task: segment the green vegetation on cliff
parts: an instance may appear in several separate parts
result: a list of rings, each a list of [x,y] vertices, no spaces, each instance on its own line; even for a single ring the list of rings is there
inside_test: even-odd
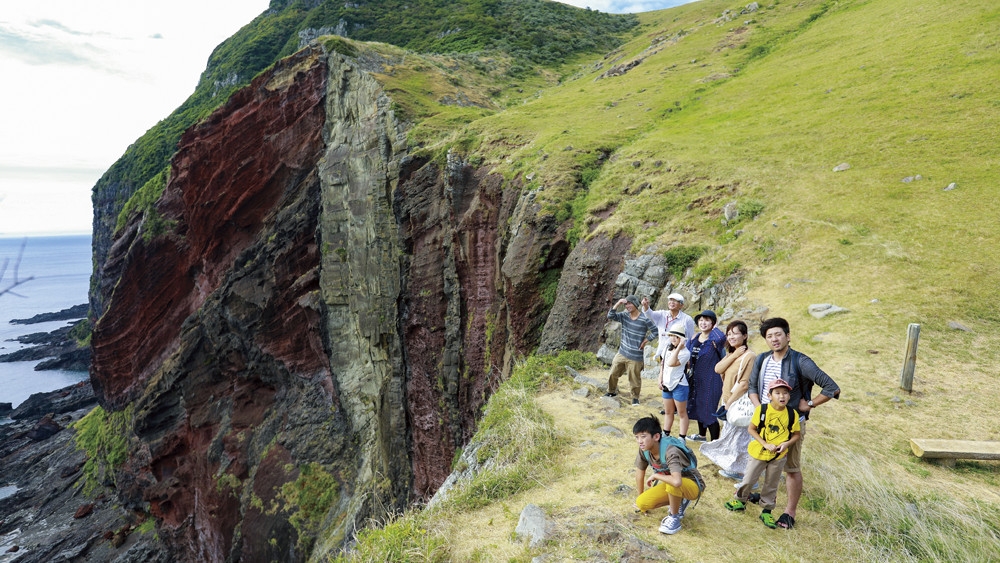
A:
[[[281,489],[281,498],[284,504],[284,510],[291,513],[289,520],[298,533],[298,546],[304,552],[308,552],[330,508],[338,500],[339,485],[335,478],[318,463],[313,462],[299,466],[299,474],[295,481],[284,484]]]
[[[311,7],[302,1],[272,3],[271,7],[214,50],[194,92],[180,107],[137,140],[97,183],[94,195],[101,200],[112,196],[115,216],[132,194],[166,166],[182,133],[228,99],[229,95],[277,60],[300,49],[303,44],[320,35],[340,34],[357,40],[387,43],[420,53],[469,53],[478,61],[478,56],[499,58],[512,57],[514,62],[504,67],[512,75],[532,74],[534,65],[556,65],[577,54],[605,52],[621,42],[620,36],[638,23],[634,16],[611,15],[540,0],[396,0],[385,2],[347,2],[327,0]],[[110,218],[102,222],[111,229]],[[488,66],[493,62],[476,62]]]
[[[83,467],[84,484],[84,493],[91,494],[100,487],[114,485],[114,471],[125,462],[127,455],[128,438],[131,434],[132,414],[131,406],[122,411],[109,413],[99,406],[72,425],[76,431],[74,438],[77,448],[86,452],[87,457]]]

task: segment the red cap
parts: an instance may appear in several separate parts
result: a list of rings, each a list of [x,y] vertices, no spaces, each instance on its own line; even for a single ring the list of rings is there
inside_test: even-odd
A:
[[[785,381],[779,378],[771,382],[768,387],[767,391],[770,393],[774,389],[778,387],[784,387],[791,391],[792,387]]]

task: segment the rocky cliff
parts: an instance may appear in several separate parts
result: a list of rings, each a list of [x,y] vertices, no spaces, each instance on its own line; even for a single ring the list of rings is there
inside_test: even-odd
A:
[[[548,310],[539,294],[541,273],[562,268],[568,251],[563,232],[516,183],[474,168],[452,153],[443,161],[408,155],[404,131],[381,84],[353,60],[315,45],[280,62],[182,137],[164,193],[151,211],[134,215],[114,237],[96,285],[105,311],[94,327],[92,380],[101,404],[114,411],[131,407],[134,439],[117,483],[127,505],[151,510],[163,541],[180,560],[301,560],[337,549],[358,525],[433,494],[450,472],[455,453],[474,433],[477,414],[514,359],[537,347]],[[613,279],[622,262],[615,258],[586,266],[594,279]]]

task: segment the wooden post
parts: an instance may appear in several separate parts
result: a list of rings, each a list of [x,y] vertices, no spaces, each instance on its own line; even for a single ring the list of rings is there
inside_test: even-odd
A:
[[[901,375],[901,380],[900,387],[910,393],[912,393],[912,384],[915,368],[920,328],[920,324],[912,323],[908,325],[906,350]]]

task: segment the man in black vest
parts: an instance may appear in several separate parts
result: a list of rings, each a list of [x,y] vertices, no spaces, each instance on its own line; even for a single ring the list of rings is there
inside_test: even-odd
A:
[[[756,358],[749,380],[749,397],[755,406],[760,405],[762,396],[766,400],[767,394],[765,390],[772,380],[781,379],[789,383],[792,388],[788,405],[792,406],[802,415],[800,419],[801,432],[799,440],[789,450],[785,467],[788,502],[785,511],[777,521],[777,525],[790,530],[794,526],[797,506],[803,487],[801,468],[801,451],[806,432],[806,421],[811,410],[830,400],[839,398],[840,388],[833,379],[824,372],[807,356],[790,348],[790,331],[788,322],[782,318],[771,318],[762,322],[760,332],[771,350],[771,354],[762,353]],[[812,397],[812,387],[818,384],[822,389],[819,395]]]

